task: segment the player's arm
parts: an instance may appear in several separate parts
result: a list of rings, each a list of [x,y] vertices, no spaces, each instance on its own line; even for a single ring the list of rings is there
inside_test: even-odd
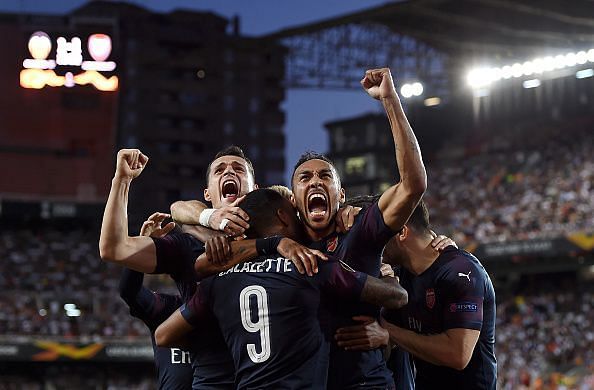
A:
[[[172,313],[170,317],[158,326],[155,332],[155,340],[158,347],[182,347],[186,345],[186,338],[189,332],[194,329],[194,326],[185,319],[181,313],[181,310],[177,310]]]
[[[353,270],[346,264],[340,260],[332,259],[333,260],[320,267],[320,273],[316,276],[315,281],[320,284],[325,293],[331,294],[339,298],[364,302],[378,306],[393,309],[397,309],[407,304],[408,300],[408,295],[406,291],[398,282],[395,278],[388,278],[381,280],[360,272]]]
[[[183,201],[177,201],[170,206],[172,217],[176,222],[186,225],[197,225],[220,231],[232,236],[237,236],[243,234],[249,227],[249,216],[242,209],[237,206],[244,198],[243,195],[230,205],[217,209],[208,208],[205,204],[197,200]]]
[[[448,367],[459,370],[463,370],[468,364],[471,358],[480,334],[480,330],[461,328],[449,329],[442,333],[434,335],[423,335],[394,325],[382,319],[381,324],[389,333],[391,341],[421,359],[434,364]]]
[[[420,358],[434,364],[450,367],[461,371],[468,365],[479,337],[483,322],[483,304],[485,293],[485,274],[479,268],[459,258],[449,263],[449,268],[438,284],[439,290],[444,292],[442,320],[445,329],[442,333],[433,335],[423,335],[393,325],[382,319],[382,324],[389,332],[391,341]]]
[[[318,257],[326,261],[327,257],[319,251],[308,248],[288,238],[279,236],[265,238],[235,241],[230,241],[226,238],[222,237],[216,237],[206,243],[206,252],[199,256],[195,264],[195,270],[202,278],[208,276],[224,271],[236,265],[253,259],[261,255],[276,255],[277,253],[293,262],[300,273],[306,273],[311,276],[318,271],[317,261]]]
[[[143,285],[144,274],[143,273],[124,268],[120,278],[119,289],[120,296],[132,310],[140,315],[150,313],[150,312],[154,306],[155,298],[152,292]]]
[[[204,283],[208,283],[208,280],[200,284],[191,298],[177,310],[173,312],[169,318],[162,322],[157,328],[155,332],[155,338],[156,344],[160,347],[171,347],[184,346],[188,333],[198,326],[200,322],[207,318],[206,314],[210,313],[203,290]]]
[[[420,150],[417,140],[407,119],[395,89],[389,68],[382,68],[367,71],[361,83],[370,96],[381,101],[388,116],[396,150],[396,158],[400,181],[385,191],[377,202],[385,223],[394,231],[399,231],[409,218],[423,195],[427,187],[427,177]]]
[[[134,178],[138,177],[148,162],[148,158],[137,149],[123,149],[118,152],[116,170],[111,187],[103,218],[99,243],[100,255],[102,260],[117,263],[140,272],[148,273],[153,272],[156,266],[156,248],[151,238],[142,236],[130,237],[128,233],[127,208],[130,184]]]
[[[364,302],[387,308],[393,310],[400,308],[408,303],[408,296],[407,292],[398,282],[395,278],[389,278],[379,279],[374,277],[368,276],[361,292],[360,300]]]

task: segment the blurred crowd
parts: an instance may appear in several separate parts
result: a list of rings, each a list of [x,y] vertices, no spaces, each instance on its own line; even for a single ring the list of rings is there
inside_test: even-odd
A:
[[[496,331],[497,341],[496,350],[498,362],[498,387],[505,390],[526,389],[560,389],[565,388],[592,389],[594,384],[594,289],[582,290],[574,282],[572,287],[560,290],[550,285],[543,285],[539,291],[507,297],[498,301]]]
[[[594,233],[594,133],[589,129],[578,137],[565,137],[561,134],[551,138],[543,137],[540,143],[525,143],[483,153],[474,157],[441,163],[428,168],[429,189],[425,198],[431,214],[432,223],[441,231],[452,235],[455,240],[463,246],[479,243],[559,237],[567,233],[583,231]]]
[[[98,231],[42,229],[4,231],[0,236],[0,257],[3,271],[0,275],[0,334],[43,335],[64,337],[83,336],[109,337],[147,336],[148,332],[142,322],[131,320],[127,306],[119,299],[118,290],[120,267],[102,262],[98,255]]]

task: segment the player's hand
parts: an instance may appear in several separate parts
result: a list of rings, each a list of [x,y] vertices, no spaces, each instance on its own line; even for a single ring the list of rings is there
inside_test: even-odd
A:
[[[175,222],[170,222],[164,226],[162,226],[162,222],[166,219],[171,217],[170,214],[156,212],[151,215],[143,224],[140,231],[140,236],[148,236],[156,238],[161,238],[168,234],[175,226]]]
[[[327,260],[327,257],[320,251],[308,248],[290,239],[285,237],[280,242],[278,245],[277,250],[280,255],[292,261],[296,267],[299,273],[303,274],[306,273],[310,276],[318,272],[317,259]]]
[[[232,204],[216,210],[211,216],[209,220],[209,226],[213,229],[222,231],[228,235],[235,236],[242,235],[249,227],[249,216],[242,209],[236,206],[245,198],[245,195],[235,200]]]
[[[373,98],[378,100],[388,98],[398,98],[394,85],[394,83],[389,68],[381,68],[379,69],[367,70],[361,82],[361,84],[368,94]]]
[[[207,257],[210,262],[217,265],[221,265],[225,264],[230,260],[232,256],[231,247],[229,242],[229,238],[222,236],[215,236],[208,239],[205,243],[205,252]]]
[[[374,318],[366,316],[356,316],[352,318],[361,324],[352,326],[340,328],[336,331],[335,337],[338,346],[348,350],[366,351],[387,346],[389,342],[389,335],[388,331],[381,327],[379,323]]]
[[[450,238],[446,236],[442,235],[436,235],[433,231],[434,237],[431,243],[432,248],[440,252],[444,250],[447,246],[455,246],[453,247],[458,248],[457,244]]]
[[[121,149],[117,154],[117,158],[115,177],[117,179],[132,180],[140,175],[148,162],[148,157],[137,149]]]
[[[345,205],[347,206],[342,207],[337,211],[336,220],[337,225],[336,230],[339,233],[344,233],[350,230],[354,223],[354,218],[358,215],[362,208],[358,207],[354,207],[349,205]]]
[[[387,277],[391,277],[394,278],[395,276],[394,271],[391,265],[385,263],[381,263],[380,272],[381,278]]]

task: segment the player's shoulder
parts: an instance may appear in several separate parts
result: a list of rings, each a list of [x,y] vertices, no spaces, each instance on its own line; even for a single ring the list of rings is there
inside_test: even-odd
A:
[[[464,275],[471,275],[476,278],[482,278],[487,276],[486,271],[480,261],[472,254],[464,250],[449,246],[444,250],[440,256],[441,265],[439,268],[439,273],[441,278],[452,278],[456,279]]]

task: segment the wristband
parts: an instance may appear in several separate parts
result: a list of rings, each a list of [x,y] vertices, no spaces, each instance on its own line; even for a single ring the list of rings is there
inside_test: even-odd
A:
[[[256,247],[258,255],[262,256],[263,255],[270,255],[277,252],[277,248],[280,242],[284,237],[279,235],[271,236],[272,237],[262,238],[256,239]]]
[[[208,228],[210,227],[209,222],[210,219],[212,215],[212,214],[217,210],[212,208],[208,208],[203,210],[200,214],[199,219],[199,224],[203,226]]]

